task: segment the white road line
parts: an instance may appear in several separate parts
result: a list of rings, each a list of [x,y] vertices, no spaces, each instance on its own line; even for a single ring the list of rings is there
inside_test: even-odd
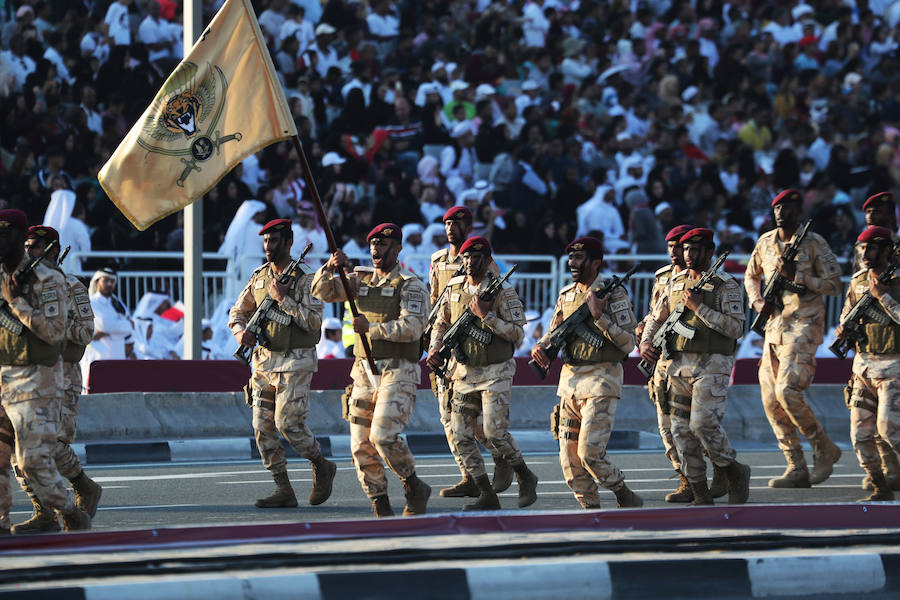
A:
[[[201,504],[173,504],[169,505],[150,505],[128,506],[119,506],[111,507],[99,506],[98,511],[131,510],[151,510],[156,509],[179,508],[195,507],[202,506]],[[16,511],[10,512],[10,515],[30,515],[34,513],[31,509],[27,511]]]

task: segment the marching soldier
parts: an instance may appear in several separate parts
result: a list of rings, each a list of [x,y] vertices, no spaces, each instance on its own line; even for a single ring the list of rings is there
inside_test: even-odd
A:
[[[478,320],[465,335],[462,345],[465,363],[458,360],[453,372],[453,404],[451,420],[452,432],[468,473],[474,480],[481,494],[475,502],[465,506],[464,510],[487,510],[500,508],[499,500],[486,473],[483,460],[476,444],[473,423],[479,414],[483,415],[483,429],[487,445],[500,453],[515,471],[519,488],[518,504],[521,509],[536,502],[537,477],[528,468],[517,444],[508,430],[510,393],[515,367],[514,351],[524,337],[524,306],[512,286],[505,283],[491,304],[477,297],[499,276],[488,272],[491,259],[491,245],[484,237],[471,237],[459,249],[467,273],[449,280],[447,294],[441,303],[433,330],[427,362],[432,369],[441,367],[444,361],[439,354],[446,330],[469,308]]]
[[[743,297],[739,284],[727,272],[716,273],[700,294],[690,291],[710,265],[714,250],[713,232],[705,228],[695,228],[680,238],[686,269],[674,275],[654,307],[642,334],[641,355],[650,362],[658,361],[661,349],[652,347],[653,336],[675,307],[682,301],[686,309],[682,321],[696,331],[692,340],[679,335],[673,341],[673,358],[667,366],[671,408],[671,431],[682,465],[682,470],[692,489],[693,495],[692,505],[714,504],[707,485],[704,450],[713,463],[723,469],[726,478],[730,504],[744,504],[749,496],[750,468],[738,462],[721,423],[727,404],[727,387],[733,364],[737,340],[743,333],[744,311]]]
[[[0,403],[12,427],[13,440],[0,439],[14,450],[16,463],[31,487],[43,509],[59,511],[65,531],[90,529],[91,517],[77,506],[74,495],[70,492],[53,459],[63,387],[63,374],[61,351],[66,339],[68,317],[66,307],[67,286],[64,275],[47,261],[41,261],[29,274],[13,277],[32,261],[23,251],[28,219],[21,210],[0,209],[0,288],[4,302],[0,308]],[[0,531],[8,533],[10,507],[8,450],[0,450],[0,495]],[[0,423],[0,435],[6,433]]]
[[[627,487],[624,476],[607,455],[606,446],[611,434],[618,400],[621,396],[623,373],[622,362],[635,346],[635,319],[628,293],[620,286],[601,299],[593,291],[604,286],[606,282],[599,273],[603,260],[603,242],[593,237],[579,237],[565,247],[573,283],[561,289],[547,332],[531,351],[532,358],[543,368],[549,368],[551,359],[546,350],[549,345],[550,333],[586,302],[591,315],[584,321],[592,335],[580,336],[576,333],[568,337],[563,355],[565,362],[560,375],[558,395],[561,399],[559,425],[560,462],[567,483],[583,509],[599,508],[601,504],[596,481],[615,494],[619,507],[641,507],[643,500]]]
[[[309,292],[313,273],[305,263],[298,265],[287,284],[279,283],[278,278],[291,263],[290,249],[293,241],[290,219],[279,219],[268,222],[260,231],[267,262],[255,270],[229,313],[229,327],[239,343],[253,349],[253,374],[247,388],[247,399],[253,410],[252,422],[258,449],[263,463],[273,476],[276,488],[272,495],[256,500],[255,505],[260,508],[297,507],[298,502],[288,476],[285,453],[278,434],[283,435],[299,455],[309,460],[312,466],[313,482],[309,497],[310,505],[320,505],[330,497],[337,465],[323,457],[319,444],[306,424],[309,408],[309,390],[312,377],[317,368],[316,345],[320,339],[323,303]],[[266,325],[267,343],[265,348],[246,327],[257,308],[268,295],[277,303]]]
[[[437,251],[431,257],[429,276],[430,290],[430,302],[433,309],[444,291],[450,278],[459,270],[463,262],[459,249],[471,231],[473,218],[469,209],[463,206],[449,208],[443,218],[448,241],[448,247]],[[438,400],[440,417],[451,452],[459,467],[463,479],[456,485],[441,490],[439,494],[443,497],[478,497],[480,493],[471,476],[466,472],[464,463],[452,435],[450,406],[453,388],[431,373],[430,378]],[[488,445],[488,449],[492,454],[495,466],[492,486],[495,492],[502,493],[510,487],[514,473],[511,467],[495,449]],[[473,425],[476,439],[480,444],[485,445],[483,427],[476,421]],[[488,269],[495,274],[499,272],[495,263],[492,259]]]
[[[744,283],[752,307],[759,313],[766,306],[762,294],[763,278],[769,281],[777,271],[790,282],[782,295],[783,309],[776,308],[765,327],[764,343],[759,375],[763,406],[778,443],[785,455],[788,465],[783,475],[767,482],[771,488],[805,488],[825,481],[830,475],[842,452],[827,436],[802,394],[812,382],[816,366],[815,351],[824,338],[825,308],[823,295],[837,295],[841,292],[840,272],[837,262],[826,241],[819,234],[811,233],[801,242],[796,261],[784,261],[781,257],[799,226],[802,204],[800,192],[788,189],[778,194],[772,201],[777,228],[760,236],[747,266]],[[808,439],[814,450],[814,465],[811,473],[808,469],[797,431]]]
[[[883,459],[876,447],[876,436],[896,449],[900,449],[900,411],[895,403],[900,399],[900,286],[900,279],[894,274],[888,283],[880,283],[879,278],[887,267],[893,248],[892,231],[884,227],[868,227],[858,238],[863,253],[862,262],[864,268],[853,275],[847,293],[841,316],[842,320],[867,290],[877,301],[876,310],[886,318],[881,322],[875,319],[867,320],[864,326],[864,337],[856,342],[856,354],[853,361],[853,386],[849,402],[851,415],[851,439],[861,467],[866,471],[874,492],[860,501],[879,501],[894,500],[894,495],[883,471]],[[847,334],[839,324],[835,337],[842,338]]]
[[[891,238],[895,246],[900,239],[896,232],[895,205],[892,192],[881,192],[871,196],[864,202],[863,207],[867,227],[884,227],[892,231]],[[890,443],[884,439],[876,432],[876,444],[881,460],[882,470],[891,489],[895,491],[900,491],[900,462]],[[854,255],[854,273],[862,268],[863,262],[863,244],[857,242]],[[870,490],[874,488],[870,478],[867,474],[863,479],[861,487],[865,490]]]
[[[65,344],[62,351],[64,387],[59,419],[56,444],[53,457],[60,474],[71,482],[75,495],[76,505],[93,518],[96,513],[103,488],[87,476],[70,444],[75,440],[79,398],[82,391],[82,377],[79,362],[94,333],[94,318],[87,289],[78,278],[70,274],[65,274],[67,289],[66,308],[68,323]],[[27,493],[34,506],[34,512],[31,518],[11,528],[14,534],[28,534],[60,531],[57,514],[45,508],[38,499],[31,486],[17,466],[15,470],[21,486]],[[28,229],[25,244],[26,253],[33,259],[43,255],[51,265],[56,265],[59,258],[59,236],[56,230],[47,226],[33,226]],[[45,253],[47,245],[54,241],[58,243]]]
[[[351,370],[352,388],[348,400],[351,437],[351,451],[362,488],[371,500],[375,517],[394,516],[387,493],[384,463],[402,480],[407,502],[402,516],[423,515],[432,489],[416,475],[414,459],[406,443],[400,436],[412,413],[421,372],[418,362],[421,353],[420,344],[426,323],[429,305],[428,293],[423,282],[414,274],[401,267],[397,260],[402,240],[401,227],[385,222],[375,228],[366,236],[374,267],[356,267],[347,277],[352,295],[356,298],[360,314],[352,320],[356,338],[354,345],[355,361]],[[344,252],[337,250],[316,273],[312,285],[313,294],[325,302],[344,302],[348,297],[335,271],[350,268]],[[365,334],[371,342],[371,352],[379,373],[373,373],[367,362],[361,338]]]

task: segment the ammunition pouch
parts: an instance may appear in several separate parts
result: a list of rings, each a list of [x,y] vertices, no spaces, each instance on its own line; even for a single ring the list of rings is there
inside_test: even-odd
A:
[[[251,404],[252,407],[260,407],[274,412],[275,408],[275,392],[273,388],[271,391],[266,390],[252,389],[250,395],[252,399]]]
[[[350,398],[352,393],[353,387],[353,383],[351,383],[345,387],[345,390],[341,397],[341,414],[342,418],[346,421],[350,421],[350,412],[349,408],[350,404]]]
[[[482,410],[481,403],[481,394],[477,392],[469,394],[455,393],[450,395],[452,399],[450,411],[477,419],[481,414]]]
[[[848,402],[848,407],[853,408],[851,407],[861,408],[874,414],[877,413],[878,407],[878,398],[866,390],[860,390],[855,393],[855,397]]]
[[[561,415],[561,403],[557,403],[553,408],[551,412],[550,419],[550,429],[553,436],[555,440],[559,440],[560,413]]]
[[[562,439],[577,441],[579,436],[580,428],[581,424],[580,420],[567,419],[560,417],[559,424],[559,437]]]
[[[350,398],[350,392],[352,392],[352,386],[348,386],[349,390],[346,394],[347,398],[347,411],[349,416],[347,420],[352,424],[356,424],[365,427],[371,427],[372,423],[371,418],[354,415],[351,409],[355,406],[370,413],[374,412],[375,407],[375,403],[371,401],[358,398],[354,400]]]
[[[671,403],[671,414],[680,418],[686,419],[690,419],[691,413],[691,408],[692,400],[690,396],[671,395],[669,399]]]

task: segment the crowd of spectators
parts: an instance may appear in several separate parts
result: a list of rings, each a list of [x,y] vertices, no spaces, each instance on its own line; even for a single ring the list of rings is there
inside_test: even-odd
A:
[[[425,251],[443,244],[441,227],[433,227],[448,206],[467,203],[476,215],[476,232],[490,238],[498,253],[560,254],[571,237],[593,231],[604,237],[608,252],[662,253],[662,232],[681,221],[714,228],[721,248],[748,252],[759,233],[771,226],[769,200],[786,186],[802,189],[807,214],[840,256],[848,256],[862,221],[858,208],[868,193],[895,189],[900,175],[900,69],[898,63],[900,0],[842,0],[764,2],[701,0],[480,0],[458,1],[420,0],[255,0],[253,4],[284,88],[336,237],[348,249],[362,248],[370,225],[386,220],[410,226],[410,245]],[[183,239],[179,215],[139,233],[123,218],[98,185],[96,175],[182,55],[181,3],[170,0],[16,0],[0,3],[0,108],[0,203],[25,210],[32,223],[42,222],[54,190],[74,191],[71,218],[87,225],[94,250],[179,250]],[[278,215],[296,220],[295,238],[325,244],[291,143],[274,144],[247,159],[205,195],[204,251],[236,248],[225,239],[243,204],[252,224]],[[221,6],[221,0],[203,2],[207,19]]]

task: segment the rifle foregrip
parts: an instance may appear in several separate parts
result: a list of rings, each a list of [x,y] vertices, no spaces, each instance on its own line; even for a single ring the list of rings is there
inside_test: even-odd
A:
[[[232,355],[248,367],[250,363],[249,357],[253,349],[245,345],[240,345],[238,349]]]

